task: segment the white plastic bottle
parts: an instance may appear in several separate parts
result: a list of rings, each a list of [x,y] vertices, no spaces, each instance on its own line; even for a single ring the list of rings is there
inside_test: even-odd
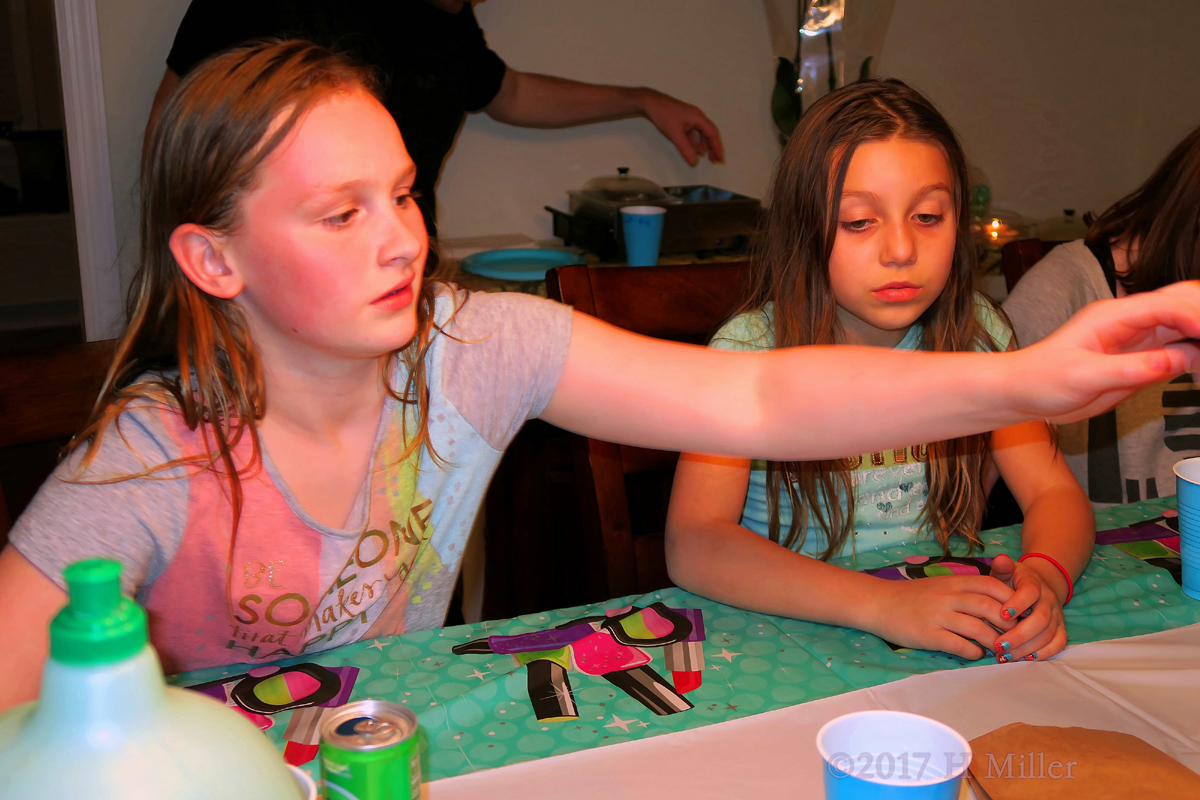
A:
[[[240,798],[300,800],[305,796],[275,747],[245,718],[205,695],[165,685],[157,655],[147,642],[146,614],[140,606],[119,594],[120,565],[115,561],[96,559],[75,563],[63,571],[71,600],[50,625],[51,653],[44,670],[40,701],[17,707],[0,717],[0,800],[46,798],[65,800],[209,800]]]

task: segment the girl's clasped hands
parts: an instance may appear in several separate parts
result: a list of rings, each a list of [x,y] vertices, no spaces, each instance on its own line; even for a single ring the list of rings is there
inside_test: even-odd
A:
[[[891,642],[916,649],[937,650],[973,660],[990,652],[1000,662],[1047,659],[1061,651],[1068,644],[1063,612],[1067,583],[1055,567],[1048,565],[1049,572],[1039,569],[1033,559],[1019,564],[1003,553],[993,559],[990,576],[938,576],[905,582],[881,581],[878,619],[864,628]]]

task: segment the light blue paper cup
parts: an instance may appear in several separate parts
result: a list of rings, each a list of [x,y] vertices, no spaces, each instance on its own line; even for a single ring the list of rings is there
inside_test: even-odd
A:
[[[1180,551],[1182,565],[1181,574],[1182,591],[1192,598],[1200,599],[1200,458],[1189,458],[1176,463],[1173,468],[1176,476],[1176,487],[1179,529],[1181,546]]]
[[[963,776],[971,760],[971,747],[963,737],[951,728],[935,720],[911,713],[881,710],[852,713],[836,718],[823,726],[817,734],[817,746],[825,765],[824,787],[827,800],[958,800]]]
[[[652,266],[657,264],[661,242],[665,212],[665,208],[653,206],[629,206],[621,209],[623,231],[626,253],[626,261],[629,266]]]

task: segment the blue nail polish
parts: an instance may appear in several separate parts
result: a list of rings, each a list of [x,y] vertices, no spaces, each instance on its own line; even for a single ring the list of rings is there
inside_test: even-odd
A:
[[[999,654],[997,658],[998,663],[1006,663],[1010,660],[1010,656],[1006,654]]]
[[[1010,644],[1006,641],[999,642],[999,647],[1007,653],[1011,648]]]
[[[1006,619],[1011,619],[1015,617],[1016,613],[1014,608],[1005,608],[1006,615]]]

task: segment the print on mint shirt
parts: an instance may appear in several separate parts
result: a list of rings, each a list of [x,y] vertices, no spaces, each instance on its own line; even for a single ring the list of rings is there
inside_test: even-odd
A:
[[[927,501],[928,491],[926,467],[928,456],[928,445],[917,445],[910,447],[852,457],[849,464],[852,470],[855,495],[855,526],[869,528],[875,525],[891,528],[890,534],[906,536],[916,535],[920,530],[919,519]]]

